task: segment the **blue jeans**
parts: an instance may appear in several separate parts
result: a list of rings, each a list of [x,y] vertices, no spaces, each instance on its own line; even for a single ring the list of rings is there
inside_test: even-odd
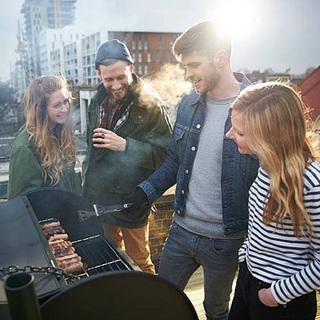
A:
[[[315,320],[317,310],[316,291],[312,292],[295,299],[289,302],[285,305],[280,305],[277,307],[269,307],[261,303],[258,296],[258,291],[262,288],[266,288],[270,287],[270,284],[265,283],[253,277],[247,267],[246,262],[242,262],[239,266],[239,273],[236,286],[235,295],[231,307],[228,320],[307,320]]]
[[[182,228],[174,222],[171,227],[161,256],[158,275],[168,280],[177,286],[179,289],[184,290],[192,274],[201,266],[203,267],[204,283],[204,301],[203,303],[207,318],[211,320],[226,320],[228,315],[230,295],[234,278],[238,265],[238,250],[242,244],[244,239],[218,239],[201,236],[190,232]]]

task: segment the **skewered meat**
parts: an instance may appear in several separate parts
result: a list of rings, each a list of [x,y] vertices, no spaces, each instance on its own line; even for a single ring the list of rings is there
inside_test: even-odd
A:
[[[58,221],[51,221],[49,222],[45,222],[41,223],[41,227],[42,229],[46,229],[51,227],[60,226],[60,222]]]
[[[43,231],[47,239],[56,234],[65,234],[65,230],[63,229],[61,225],[57,226],[53,226],[49,227],[43,229]]]
[[[68,235],[66,233],[62,233],[60,234],[55,234],[46,239],[53,241],[51,240],[57,240],[59,239],[66,240],[68,239]]]
[[[56,258],[61,257],[68,256],[66,255],[73,254],[75,251],[74,247],[70,246],[72,247],[52,248],[51,246],[51,249],[53,253]]]
[[[57,257],[56,259],[58,263],[62,263],[67,260],[76,259],[78,260],[76,261],[81,261],[81,257],[76,253],[71,253],[73,254],[69,254],[61,257]]]
[[[65,272],[69,273],[78,272],[82,270],[83,268],[83,263],[80,261],[76,263],[71,264],[73,265],[68,265],[64,267]]]
[[[49,222],[40,223],[42,230],[46,237],[48,241],[49,246],[57,262],[58,266],[66,272],[70,273],[75,272],[81,271],[83,269],[83,265],[81,257],[75,252],[75,249],[70,241],[68,241],[68,236],[59,221],[51,221]]]

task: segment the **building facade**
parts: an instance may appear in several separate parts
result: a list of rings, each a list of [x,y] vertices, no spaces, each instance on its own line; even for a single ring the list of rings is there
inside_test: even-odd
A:
[[[159,71],[164,64],[176,61],[171,52],[172,44],[179,33],[173,33],[134,31],[112,31],[108,30],[82,31],[72,26],[75,20],[75,5],[78,0],[24,0],[21,11],[24,17],[24,27],[23,38],[19,42],[18,51],[25,67],[18,66],[20,75],[24,69],[26,86],[34,76],[50,73],[57,73],[65,75],[70,82],[76,86],[95,87],[99,82],[94,65],[96,53],[100,45],[109,39],[117,38],[128,46],[135,62],[135,72],[140,76],[149,76]]]
[[[80,31],[72,26],[68,26],[62,29],[46,29],[40,32],[37,38],[39,66],[40,74],[54,73],[55,74],[63,74],[73,85],[81,87],[95,87],[99,82],[95,65],[95,59],[99,46],[105,41],[116,38],[127,45],[132,54],[135,72],[140,76],[145,77],[149,77],[161,70],[164,65],[176,62],[171,51],[172,45],[178,34],[174,33],[148,32],[99,31],[93,32]]]
[[[179,34],[177,33],[144,32],[130,32],[110,31],[108,35],[109,39],[115,38],[125,43],[131,52],[133,59],[135,62],[135,70],[137,74],[143,77],[145,76],[149,76],[157,72],[167,63],[175,63],[176,61],[171,51],[173,43]]]
[[[81,39],[81,56],[82,66],[83,70],[82,71],[83,77],[79,83],[83,86],[95,87],[99,83],[97,75],[97,71],[95,69],[95,57],[98,49],[101,44],[102,43],[108,40],[108,35],[107,31],[102,30],[102,31],[93,32],[88,34]]]
[[[309,74],[301,81],[298,83],[298,87],[304,99],[304,101],[308,106],[311,110],[311,116],[313,120],[316,120],[320,115],[320,65]]]
[[[24,30],[25,38],[28,54],[28,69],[29,77],[41,75],[41,67],[40,63],[38,37],[41,32],[46,29],[61,29],[73,23],[75,19],[75,4],[77,0],[25,0],[22,6],[21,12],[24,17],[25,26]]]

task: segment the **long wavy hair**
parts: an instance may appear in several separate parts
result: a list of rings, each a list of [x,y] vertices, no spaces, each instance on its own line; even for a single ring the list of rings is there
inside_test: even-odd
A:
[[[305,168],[311,161],[317,159],[306,135],[308,128],[311,124],[308,110],[299,93],[289,84],[278,82],[272,82],[253,85],[244,91],[232,105],[233,111],[244,112],[244,134],[249,148],[258,156],[261,166],[268,174],[271,180],[269,195],[265,206],[263,220],[267,224],[274,220],[277,226],[283,226],[284,219],[289,215],[293,224],[293,229],[296,236],[301,237],[307,231],[312,232],[311,223],[303,202],[303,192],[304,184],[303,177]]]
[[[43,75],[33,80],[29,86],[24,96],[24,108],[26,119],[26,127],[31,139],[34,140],[35,147],[38,153],[44,181],[49,183],[49,185],[54,185],[58,183],[60,179],[60,175],[63,170],[72,168],[76,159],[77,148],[74,137],[74,128],[72,116],[70,114],[65,124],[57,124],[53,130],[49,128],[49,120],[47,111],[47,107],[49,96],[59,90],[68,89],[67,82],[64,77],[53,75]],[[71,92],[68,90],[69,98],[72,99]]]

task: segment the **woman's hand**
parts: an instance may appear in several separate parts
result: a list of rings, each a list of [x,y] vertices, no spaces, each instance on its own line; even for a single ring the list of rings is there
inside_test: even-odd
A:
[[[273,296],[270,288],[263,288],[259,290],[258,295],[261,302],[262,303],[267,306],[270,307],[276,307],[280,305],[278,303]]]

